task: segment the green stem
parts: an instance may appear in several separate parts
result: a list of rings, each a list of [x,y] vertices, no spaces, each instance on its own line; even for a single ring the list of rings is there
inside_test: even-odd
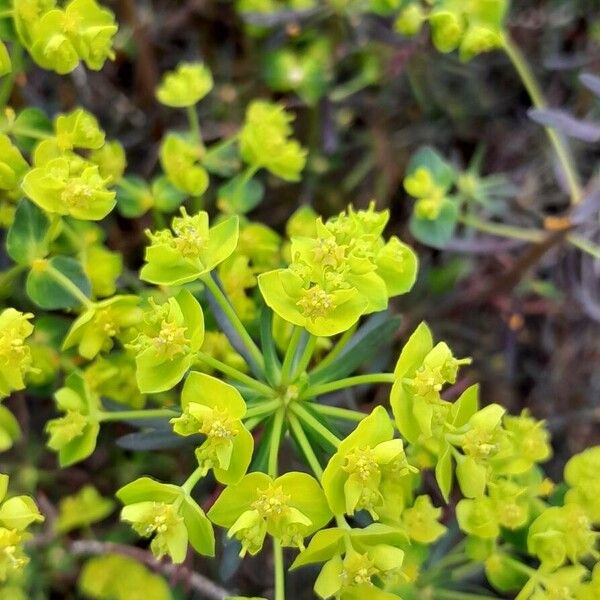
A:
[[[220,151],[236,142],[238,138],[238,134],[236,134],[220,142],[211,145],[208,149],[202,160],[209,158]]]
[[[8,9],[0,11],[0,19],[2,19],[12,17],[14,12],[13,9]]]
[[[285,600],[285,575],[282,546],[280,542],[277,538],[273,537],[273,541],[275,586],[275,591],[274,600]]]
[[[39,140],[45,140],[53,138],[53,134],[44,132],[34,129],[26,127],[20,126],[10,128],[9,133],[14,136],[21,136]]]
[[[309,387],[302,395],[301,399],[311,398],[328,393],[347,388],[366,384],[385,383],[394,383],[394,373],[375,373],[350,377],[335,381],[319,385]]]
[[[359,422],[363,420],[366,415],[361,412],[344,408],[314,403],[312,406],[314,410],[320,414],[343,420]]]
[[[599,246],[580,236],[574,234],[570,234],[565,237],[572,245],[592,256],[597,259],[600,259],[600,246]]]
[[[526,565],[521,562],[506,555],[502,555],[501,560],[506,564],[510,566],[514,569],[530,577],[532,577],[538,573],[538,571]]]
[[[126,411],[104,412],[100,412],[98,419],[100,422],[123,421],[146,419],[153,419],[165,417],[176,417],[180,414],[170,409],[149,409],[147,410],[134,410]]]
[[[278,463],[279,451],[283,430],[285,410],[282,406],[276,413],[274,418],[273,427],[270,439],[270,443],[268,461],[268,473],[272,478],[276,478],[278,474]]]
[[[94,304],[83,292],[79,287],[75,285],[72,281],[61,272],[47,263],[45,267],[45,272],[68,293],[75,298],[86,308],[91,308]]]
[[[252,419],[256,417],[263,417],[267,416],[275,411],[281,405],[281,401],[279,399],[275,399],[267,402],[261,402],[256,405],[251,406],[247,411],[243,418],[246,419]]]
[[[202,138],[196,105],[186,107],[187,115],[190,128],[194,141],[204,151],[204,146]]]
[[[209,273],[201,279],[229,320],[230,323],[235,330],[254,361],[255,361],[262,371],[264,371],[264,362],[263,357],[259,349],[250,336],[227,298],[213,279]]]
[[[244,427],[250,432],[258,426],[265,418],[264,416],[259,416],[246,420],[248,421],[244,421]]]
[[[541,230],[518,227],[504,224],[491,222],[482,220],[475,216],[464,215],[459,218],[460,222],[468,226],[483,232],[502,237],[538,243],[545,239],[545,232]]]
[[[196,353],[196,358],[214,369],[219,371],[233,379],[241,383],[270,398],[274,396],[275,394],[274,390],[265,384],[220,361],[205,353],[200,351]]]
[[[290,414],[288,417],[288,422],[305,457],[309,465],[316,477],[320,480],[323,474],[323,470],[305,433],[300,422],[294,415]]]
[[[341,353],[356,331],[358,324],[356,323],[351,328],[344,332],[331,351],[320,361],[318,366],[313,370],[312,374],[316,374],[333,362]]]
[[[16,264],[6,270],[0,273],[0,289],[5,286],[10,285],[15,278],[27,269],[27,265]]]
[[[298,418],[312,429],[336,449],[340,445],[340,440],[328,429],[314,417],[304,408],[297,402],[292,404],[291,405],[291,410]]]
[[[535,107],[542,110],[548,107],[540,87],[520,50],[507,33],[503,38],[503,46],[506,53],[520,77]],[[563,137],[554,128],[546,127],[547,134],[554,148],[555,152],[564,172],[572,203],[575,204],[581,201],[582,195],[579,179],[570,150]]]
[[[182,485],[181,488],[185,493],[185,494],[189,495],[195,486],[201,478],[205,476],[206,472],[206,467],[200,466],[196,468]]]
[[[288,384],[290,379],[295,356],[304,330],[300,326],[295,326],[285,354],[281,372],[281,381],[284,386]]]
[[[298,362],[293,370],[291,377],[292,381],[296,380],[307,368],[313,355],[317,339],[317,337],[309,333],[309,337],[303,350]]]

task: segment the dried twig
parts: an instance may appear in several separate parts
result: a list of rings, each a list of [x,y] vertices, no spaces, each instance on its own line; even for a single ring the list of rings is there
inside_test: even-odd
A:
[[[74,556],[103,555],[111,553],[121,554],[133,558],[168,577],[176,578],[184,581],[195,591],[208,600],[222,600],[231,595],[228,591],[214,583],[204,576],[182,565],[176,565],[157,560],[148,552],[138,548],[120,544],[90,540],[79,540],[71,542],[69,549]]]

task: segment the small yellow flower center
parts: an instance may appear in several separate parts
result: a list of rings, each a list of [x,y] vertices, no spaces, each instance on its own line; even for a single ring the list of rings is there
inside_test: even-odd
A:
[[[352,449],[351,452],[346,455],[346,461],[342,468],[350,474],[356,476],[363,481],[367,481],[374,475],[379,474],[379,466],[375,459],[374,451],[368,446],[365,447]]]
[[[67,182],[65,189],[61,192],[61,201],[69,208],[73,208],[77,207],[84,208],[88,207],[92,199],[93,195],[92,189],[88,185],[76,180],[71,180]]]
[[[153,340],[154,345],[159,353],[170,359],[179,354],[185,353],[188,349],[188,341],[185,334],[187,328],[165,320],[161,322],[161,328],[158,334]]]
[[[231,418],[225,410],[215,408],[203,419],[200,432],[210,438],[225,440],[229,440],[235,437],[239,432],[239,431],[235,424],[235,420]]]
[[[320,317],[326,317],[331,311],[334,306],[333,301],[333,296],[325,291],[319,285],[315,285],[303,291],[303,296],[297,303],[303,315],[308,319],[312,321]]]
[[[252,504],[252,508],[256,509],[263,518],[276,518],[281,516],[288,510],[288,503],[290,499],[289,495],[285,494],[281,486],[270,485],[267,489],[260,491],[258,499]]]

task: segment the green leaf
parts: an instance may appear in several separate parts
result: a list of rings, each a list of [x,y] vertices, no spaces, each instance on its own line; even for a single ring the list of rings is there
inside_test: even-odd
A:
[[[50,273],[48,268],[38,270],[34,269],[28,275],[26,283],[26,293],[35,304],[44,309],[51,310],[80,307],[81,302],[73,293],[61,285]],[[90,297],[91,285],[80,262],[73,258],[62,256],[55,256],[48,261],[48,266],[60,273],[82,292],[86,296]]]
[[[453,405],[451,410],[453,417],[452,423],[455,427],[459,428],[466,424],[473,415],[477,412],[479,405],[479,384],[474,384],[465,390]]]
[[[455,170],[436,150],[428,146],[420,148],[412,157],[407,168],[407,176],[411,175],[420,168],[425,168],[431,175],[437,185],[446,191],[451,187],[455,180],[457,175]]]
[[[164,176],[160,176],[153,180],[151,187],[152,196],[155,208],[161,212],[170,213],[178,209],[186,198],[186,194],[179,190],[170,182],[168,178]]]
[[[28,107],[21,111],[17,116],[13,125],[14,135],[15,141],[20,148],[27,152],[31,152],[39,140],[29,135],[20,135],[18,130],[26,131],[31,133],[48,134],[52,134],[52,124],[50,120],[42,110],[34,107]]]
[[[219,188],[218,195],[217,205],[223,212],[233,214],[244,214],[249,212],[261,203],[264,195],[264,186],[260,180],[253,178],[247,180],[245,174],[241,173]]]
[[[341,528],[332,528],[319,531],[312,538],[306,549],[299,554],[293,563],[290,568],[292,570],[305,565],[322,562],[328,560],[333,556],[343,551],[344,546],[343,542],[344,532]]]
[[[426,219],[422,219],[413,214],[410,221],[410,230],[413,236],[421,242],[435,248],[444,248],[451,239],[454,233],[458,218],[458,209],[455,203],[450,200],[445,200],[441,208],[438,216],[435,220]]]
[[[435,477],[445,501],[448,502],[452,487],[452,462],[451,449],[449,444],[447,444],[445,449],[440,456],[435,468]]]
[[[241,164],[236,146],[232,144],[223,145],[211,147],[202,159],[202,164],[209,172],[220,176],[226,178],[234,176],[239,169]]]
[[[215,542],[213,529],[211,524],[204,512],[192,498],[187,495],[184,499],[181,509],[185,525],[188,532],[189,541],[193,548],[199,553],[206,556],[214,556],[215,552]]]
[[[47,234],[50,228],[50,221],[45,212],[28,200],[22,199],[17,206],[13,223],[8,231],[6,245],[8,254],[17,264],[29,265],[36,259],[45,257],[48,252],[48,243]]]
[[[135,176],[124,176],[116,188],[117,209],[124,216],[128,218],[136,218],[144,214],[147,210],[153,206],[153,197],[146,183],[142,178]]]
[[[12,447],[14,442],[18,440],[21,436],[21,430],[18,422],[10,410],[0,404],[0,452],[4,452]]]
[[[376,355],[378,349],[390,341],[399,327],[400,317],[393,317],[386,311],[370,317],[351,339],[343,350],[333,362],[322,369],[315,369],[310,375],[310,385],[326,381],[333,381],[344,377],[351,373],[364,362]]]
[[[169,484],[165,484],[148,477],[141,477],[119,489],[116,493],[117,498],[125,505],[135,504],[140,502],[149,501],[169,503],[173,502],[182,494],[182,490],[177,486]]]

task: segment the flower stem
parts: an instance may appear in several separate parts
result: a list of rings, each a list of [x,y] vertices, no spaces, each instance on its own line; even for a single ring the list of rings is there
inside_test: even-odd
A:
[[[206,467],[200,466],[193,471],[181,487],[184,492],[189,495],[195,486],[198,482],[206,473]]]
[[[366,384],[381,383],[394,383],[394,373],[375,373],[350,377],[332,382],[327,383],[310,387],[302,394],[302,399],[312,398],[320,395],[347,388]]]
[[[530,97],[535,107],[539,109],[545,109],[547,105],[540,87],[519,48],[507,34],[503,36],[503,47],[508,57],[511,61]],[[546,127],[546,131],[564,173],[568,187],[572,205],[581,202],[582,194],[579,179],[570,150],[563,137],[554,128]]]
[[[224,312],[230,323],[239,336],[242,342],[257,365],[264,371],[264,362],[263,357],[259,349],[252,339],[227,298],[209,273],[201,279],[202,280],[223,312]]]
[[[120,411],[110,412],[101,412],[99,416],[99,421],[103,422],[136,420],[145,419],[149,419],[177,417],[179,413],[169,409],[143,409],[141,410]]]
[[[279,451],[283,430],[285,410],[283,406],[276,412],[274,419],[273,427],[270,439],[270,443],[268,461],[268,475],[274,478],[278,476],[278,463]]]
[[[281,404],[280,399],[276,399],[265,402],[260,402],[255,405],[251,406],[247,411],[243,418],[246,419],[252,419],[256,417],[263,417],[267,416],[275,411]]]
[[[12,17],[13,13],[14,13],[13,9],[8,9],[0,11],[0,19],[4,19],[7,18]]]
[[[580,236],[579,235],[569,234],[566,238],[572,245],[592,256],[597,259],[600,259],[600,246],[599,246]]]
[[[308,366],[313,355],[317,339],[318,338],[310,333],[308,339],[296,366],[295,367],[292,373],[291,379],[293,381],[298,377],[305,371]]]
[[[344,349],[356,331],[358,324],[356,323],[349,329],[344,332],[333,348],[319,363],[317,367],[313,370],[311,374],[316,374],[333,362],[340,354]]]
[[[198,360],[205,363],[214,369],[219,371],[233,379],[241,383],[270,398],[274,396],[275,394],[274,390],[265,384],[218,360],[203,352],[200,351],[195,354]]]
[[[482,220],[475,216],[471,215],[465,215],[460,217],[460,222],[468,226],[483,232],[498,236],[537,243],[543,241],[545,237],[545,232],[541,230],[518,227],[504,224],[486,221]]]
[[[45,272],[67,292],[81,303],[86,308],[91,308],[94,304],[83,292],[78,286],[73,283],[70,279],[57,269],[47,263],[45,267]]]
[[[288,384],[291,376],[291,373],[295,357],[302,336],[303,330],[300,326],[295,326],[285,354],[281,374],[281,381],[284,386]]]
[[[48,133],[31,128],[21,126],[10,129],[9,133],[14,136],[20,136],[27,137],[32,139],[43,140],[51,139],[54,136],[50,133]]]
[[[297,402],[291,405],[291,410],[300,420],[311,428],[325,440],[335,448],[339,447],[340,440],[328,429],[314,417],[304,408]]]
[[[363,420],[366,416],[363,412],[348,409],[341,407],[337,407],[315,403],[311,405],[316,412],[323,415],[343,420],[359,422]]]
[[[275,576],[275,591],[274,600],[285,600],[285,576],[282,545],[277,538],[273,537],[274,566]]]
[[[303,452],[306,459],[315,476],[320,480],[323,474],[323,470],[305,433],[299,420],[295,416],[290,414],[288,417],[288,422],[296,438],[298,444]]]
[[[191,132],[195,143],[204,151],[204,146],[201,133],[200,126],[198,118],[196,106],[192,105],[187,107],[186,108],[188,120]]]

